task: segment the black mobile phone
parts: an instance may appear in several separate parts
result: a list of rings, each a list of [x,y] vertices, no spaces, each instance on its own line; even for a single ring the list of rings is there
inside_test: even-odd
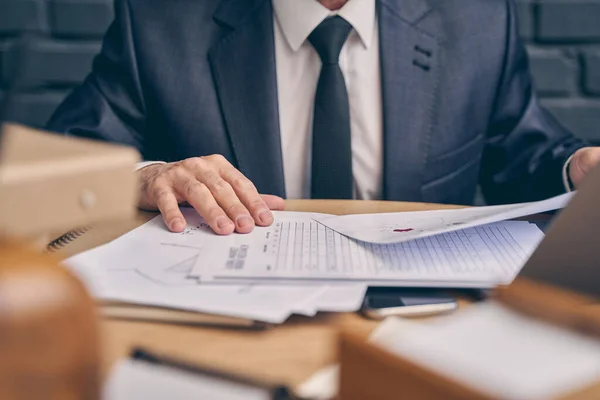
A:
[[[414,289],[392,288],[370,288],[367,292],[361,309],[361,313],[368,318],[380,320],[389,316],[418,317],[429,316],[443,314],[452,312],[458,308],[457,299],[445,291],[433,289]]]

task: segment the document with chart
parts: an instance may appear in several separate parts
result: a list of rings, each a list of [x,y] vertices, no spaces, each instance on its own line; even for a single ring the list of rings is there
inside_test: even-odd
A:
[[[249,235],[234,235],[226,237],[209,236],[204,239],[211,244],[201,251],[191,274],[204,282],[239,283],[260,283],[361,282],[370,285],[391,286],[464,287],[490,287],[511,283],[544,236],[536,225],[523,221],[504,221],[509,219],[562,208],[571,200],[572,193],[537,202],[450,210],[338,216],[318,214],[277,212],[274,225],[266,228],[258,227]]]
[[[160,216],[107,244],[79,254],[64,261],[65,266],[79,277],[93,297],[102,302],[116,302],[243,318],[274,324],[283,323],[291,314],[313,316],[319,312],[351,312],[359,309],[367,289],[366,285],[359,282],[341,285],[331,285],[325,281],[312,285],[290,284],[206,284],[193,277],[192,272],[200,255],[209,244],[208,238],[218,238],[192,208],[182,210],[189,225],[183,233],[169,233]]]

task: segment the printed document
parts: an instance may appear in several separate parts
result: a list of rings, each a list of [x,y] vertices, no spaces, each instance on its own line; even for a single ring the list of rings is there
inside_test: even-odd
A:
[[[564,208],[573,197],[574,193],[568,193],[553,198],[537,202],[481,207],[473,207],[461,209],[407,212],[372,214],[350,215],[335,217],[316,217],[320,222],[330,228],[344,235],[361,241],[382,244],[397,243],[481,225],[502,221]]]
[[[224,237],[207,234],[203,240],[207,246],[201,249],[192,273],[202,282],[239,283],[290,283],[327,281],[331,283],[356,282],[382,286],[487,287],[510,283],[518,273],[544,235],[536,225],[519,221],[502,222],[465,229],[405,242],[386,245],[362,242],[346,237],[316,221],[295,217],[288,218],[284,213],[276,213],[275,223],[270,227],[261,227],[246,235],[233,235]]]

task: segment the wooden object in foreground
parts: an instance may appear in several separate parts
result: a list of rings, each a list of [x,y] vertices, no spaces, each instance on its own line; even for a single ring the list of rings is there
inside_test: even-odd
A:
[[[138,192],[136,177],[132,172],[139,155],[135,149],[83,139],[69,138],[16,125],[7,125],[4,129],[0,158],[0,233],[6,236],[32,237],[58,231],[64,232],[71,229],[110,219],[115,220],[130,218],[135,215]]]
[[[363,338],[345,330],[339,337],[339,351],[341,367],[340,374],[340,400],[388,400],[397,399],[401,392],[402,398],[416,399],[475,400],[498,400],[444,376],[410,360],[393,354],[382,348],[365,342]],[[520,278],[508,287],[497,290],[495,294],[496,301],[528,317],[542,320],[549,323],[596,337],[600,340],[600,316],[590,305],[594,302],[592,298],[526,279]],[[583,400],[600,398],[600,381],[591,386],[583,388],[579,391],[559,398],[558,400]]]
[[[22,244],[3,241],[0,245],[0,399],[19,399],[99,399],[99,367],[98,327],[93,300],[88,296],[81,283],[60,266],[58,260],[48,255],[39,253]]]
[[[138,189],[133,169],[140,156],[134,149],[82,139],[69,138],[16,125],[3,126],[0,160],[0,399],[96,399],[100,396],[99,373],[99,327],[94,304],[79,281],[59,265],[59,259],[34,250],[33,243],[41,236],[58,231],[64,231],[106,220],[124,220],[135,215]]]
[[[509,286],[495,291],[495,298],[503,304],[522,314],[551,323],[555,325],[597,337],[600,341],[600,315],[594,307],[595,299],[585,295],[528,279],[519,278]]]
[[[340,400],[395,400],[400,398],[413,400],[428,399],[461,400],[494,400],[447,378],[434,373],[419,365],[406,359],[398,357],[384,349],[366,342],[363,338],[349,331],[345,331],[340,334],[339,344],[340,372]]]

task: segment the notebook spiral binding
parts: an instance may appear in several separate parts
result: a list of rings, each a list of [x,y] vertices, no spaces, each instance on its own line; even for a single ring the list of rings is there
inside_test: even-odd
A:
[[[93,227],[91,226],[84,227],[72,230],[54,240],[47,245],[47,252],[56,252],[62,249],[83,235]]]

